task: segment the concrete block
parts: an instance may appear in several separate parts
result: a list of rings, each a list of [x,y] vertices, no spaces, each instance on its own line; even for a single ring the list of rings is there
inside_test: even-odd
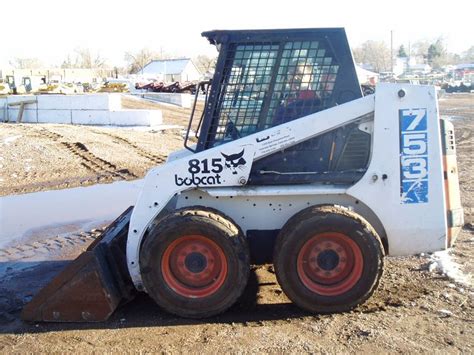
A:
[[[113,111],[117,111],[122,109],[122,104],[121,99],[122,95],[118,93],[113,93],[108,95],[108,110]]]
[[[7,97],[6,100],[8,104],[15,103],[23,101],[28,101],[37,99],[35,95],[13,95]],[[30,109],[35,109],[37,108],[37,104],[35,103],[33,104],[29,104],[24,107]],[[15,106],[16,109],[19,106]]]
[[[38,110],[66,110],[71,108],[71,96],[65,95],[37,95],[38,103]]]
[[[110,125],[110,112],[106,110],[72,110],[72,124],[95,125]]]
[[[70,108],[74,110],[109,110],[109,94],[87,94],[83,95],[70,95],[71,100],[71,104]]]
[[[181,106],[184,108],[191,108],[194,101],[194,96],[190,94],[180,94],[181,96]]]
[[[119,111],[110,111],[110,125],[127,126],[153,126],[162,124],[162,112],[159,110],[123,110]]]
[[[144,94],[144,98],[160,102],[168,103],[176,105],[185,108],[191,108],[193,101],[193,95],[189,94],[171,93],[148,93]]]
[[[149,110],[149,116],[150,126],[154,126],[163,124],[162,113],[162,111],[160,110]]]
[[[51,110],[38,110],[38,123],[54,123],[71,124],[71,111],[69,110],[60,110],[55,109]]]
[[[7,111],[7,105],[6,107],[7,102],[6,98],[0,98],[0,121],[4,121],[6,117]]]
[[[32,110],[25,109],[23,113],[22,122],[23,123],[37,123],[37,110],[34,109]],[[17,122],[18,115],[19,111],[19,108],[15,107],[16,108],[9,108],[7,113],[9,118],[9,122]]]

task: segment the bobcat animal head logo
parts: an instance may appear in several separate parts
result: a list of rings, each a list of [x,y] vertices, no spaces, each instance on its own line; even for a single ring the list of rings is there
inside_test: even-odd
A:
[[[225,159],[225,164],[226,168],[229,168],[232,172],[232,174],[236,174],[238,173],[237,168],[242,169],[245,164],[246,164],[246,160],[243,157],[245,149],[241,149],[243,150],[239,153],[227,155],[221,152],[221,154]]]

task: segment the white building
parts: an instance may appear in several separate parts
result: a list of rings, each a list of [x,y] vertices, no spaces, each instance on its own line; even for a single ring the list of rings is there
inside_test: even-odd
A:
[[[100,69],[91,69],[75,68],[71,69],[53,68],[17,69],[9,67],[0,68],[0,79],[6,79],[7,76],[13,76],[18,86],[23,80],[23,78],[29,78],[32,80],[41,80],[45,82],[55,81],[66,82],[73,82],[90,83],[100,81],[100,79],[108,71]]]
[[[394,63],[394,68],[393,70],[395,75],[399,76],[400,75],[411,72],[413,68],[417,66],[417,58],[415,57],[396,57]]]
[[[141,71],[143,77],[150,79],[154,79],[166,82],[176,82],[199,81],[201,74],[194,64],[191,59],[187,58],[182,59],[158,60],[152,61],[143,67]]]
[[[414,64],[416,65],[411,65],[409,69],[410,72],[416,74],[426,74],[430,73],[432,69],[430,65],[426,64]]]

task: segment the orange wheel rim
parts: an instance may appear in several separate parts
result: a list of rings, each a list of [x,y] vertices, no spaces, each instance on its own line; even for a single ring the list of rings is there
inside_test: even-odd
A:
[[[327,296],[335,296],[343,294],[351,289],[359,280],[362,274],[364,263],[362,253],[358,245],[350,238],[345,234],[333,232],[325,232],[312,237],[303,245],[298,254],[297,259],[297,272],[301,281],[309,290],[320,295]]]
[[[213,241],[201,235],[185,235],[172,242],[165,250],[161,263],[162,271],[162,275],[167,285],[179,295],[190,298],[197,298],[206,297],[211,295],[218,291],[223,284],[227,276],[228,270],[227,260],[221,247]]]

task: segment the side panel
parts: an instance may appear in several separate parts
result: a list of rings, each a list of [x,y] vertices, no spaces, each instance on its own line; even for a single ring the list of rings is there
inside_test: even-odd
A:
[[[368,220],[382,238],[386,238],[384,229],[377,217],[367,206],[351,196],[345,194],[346,189],[341,187],[318,185],[297,185],[293,186],[283,186],[228,188],[214,188],[190,190],[185,192],[178,196],[176,208],[199,205],[203,205],[217,209],[233,219],[249,238],[249,231],[261,231],[280,230],[293,215],[310,206],[326,204],[334,204],[348,207]]]
[[[426,86],[382,84],[377,86],[375,105],[374,134],[372,158],[367,172],[359,182],[347,190],[349,194],[359,199],[369,206],[380,219],[386,231],[391,255],[405,255],[423,252],[429,252],[447,248],[447,222],[444,195],[442,157],[439,119],[435,88]]]

